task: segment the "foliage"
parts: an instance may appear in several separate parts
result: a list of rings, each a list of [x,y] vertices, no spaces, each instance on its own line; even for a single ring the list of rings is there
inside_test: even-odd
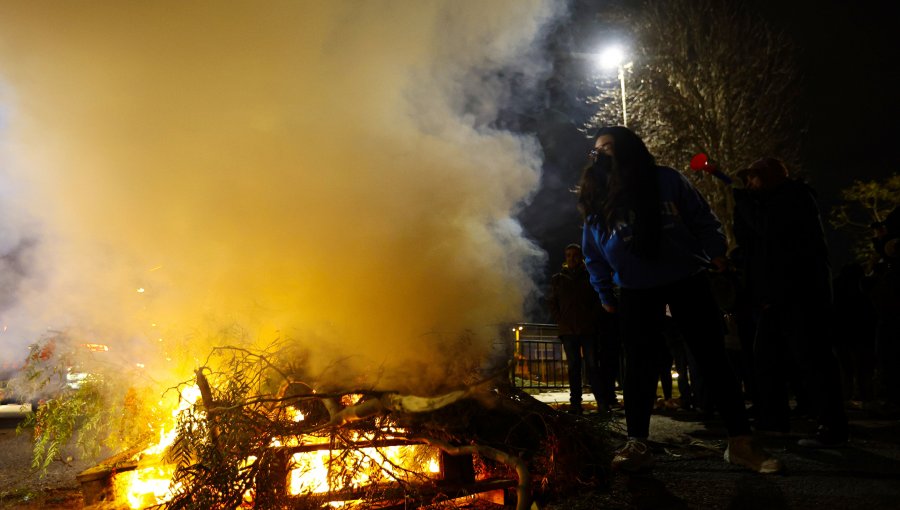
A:
[[[68,382],[67,376],[72,373],[77,353],[70,349],[71,343],[64,335],[58,335],[31,346],[21,381],[16,381],[20,388],[27,388],[27,394],[42,398],[36,411],[30,412],[17,429],[20,433],[33,428],[34,438],[32,468],[44,476],[53,461],[60,459],[72,440],[80,457],[96,459],[104,452],[103,447],[113,450],[138,443],[150,435],[152,425],[159,422],[155,407],[146,403],[152,401],[150,391],[123,384],[119,374],[111,374],[98,370],[88,373],[77,384]]]
[[[853,238],[855,243],[854,251],[859,261],[866,261],[871,255],[871,243],[872,223],[884,221],[890,212],[900,205],[900,175],[895,174],[883,180],[861,181],[854,181],[852,185],[842,190],[841,195],[843,202],[833,207],[830,213],[829,222],[834,228],[845,232]]]
[[[804,127],[804,120],[798,113],[800,85],[796,62],[796,49],[787,36],[774,30],[743,3],[708,0],[671,0],[664,2],[646,1],[638,11],[625,13],[622,18],[634,36],[633,65],[625,71],[629,126],[642,136],[658,161],[687,173],[724,223],[729,239],[733,239],[729,225],[733,210],[731,193],[712,176],[687,170],[692,154],[703,151],[716,161],[723,172],[732,175],[759,157],[768,156],[778,157],[796,169],[799,156],[799,137]],[[620,106],[612,110],[602,109],[592,121],[594,125],[621,123]],[[618,89],[597,96],[601,104],[616,105],[609,97]]]

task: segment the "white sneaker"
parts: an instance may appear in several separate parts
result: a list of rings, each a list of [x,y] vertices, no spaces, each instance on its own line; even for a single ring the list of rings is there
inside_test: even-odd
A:
[[[612,469],[633,472],[652,467],[655,463],[652,453],[646,443],[639,439],[630,438],[623,447],[616,452],[612,460]]]

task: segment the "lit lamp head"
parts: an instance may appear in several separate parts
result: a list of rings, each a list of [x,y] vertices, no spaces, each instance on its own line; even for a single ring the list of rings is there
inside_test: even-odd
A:
[[[612,69],[617,68],[625,61],[625,54],[623,50],[620,46],[611,46],[602,52],[597,54],[595,58],[596,64],[603,69]]]

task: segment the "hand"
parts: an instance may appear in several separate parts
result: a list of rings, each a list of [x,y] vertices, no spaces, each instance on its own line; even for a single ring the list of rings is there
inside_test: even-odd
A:
[[[609,313],[616,313],[616,307],[613,305],[603,304],[602,306],[605,311]]]

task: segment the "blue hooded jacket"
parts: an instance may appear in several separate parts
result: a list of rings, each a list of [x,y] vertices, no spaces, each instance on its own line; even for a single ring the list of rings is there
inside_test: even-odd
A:
[[[725,256],[727,243],[719,221],[711,210],[707,202],[682,174],[669,167],[658,166],[662,224],[659,256],[653,259],[637,256],[628,248],[633,235],[631,225],[621,221],[608,233],[605,227],[594,222],[589,218],[583,229],[583,250],[586,266],[591,276],[591,283],[598,292],[604,305],[615,305],[614,286],[630,289],[642,289],[658,287],[685,279],[705,269],[710,259]]]

